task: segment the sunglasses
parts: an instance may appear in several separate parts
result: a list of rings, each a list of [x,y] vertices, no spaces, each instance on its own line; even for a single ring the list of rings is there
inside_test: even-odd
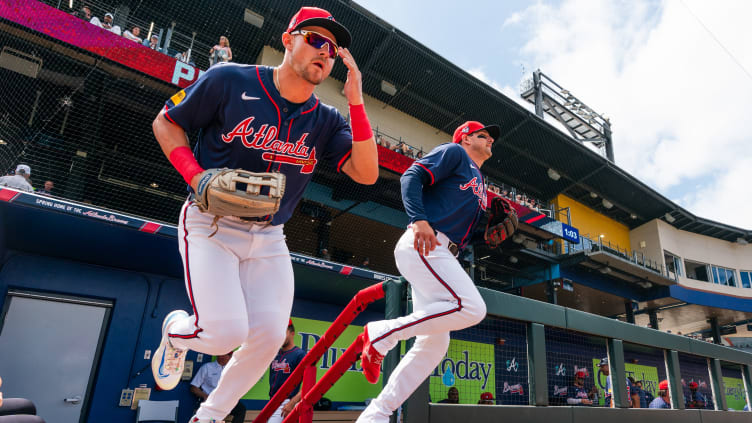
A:
[[[336,58],[338,53],[338,46],[330,39],[318,33],[310,31],[302,30],[298,30],[290,33],[292,35],[301,35],[306,43],[313,47],[317,49],[321,49],[322,47],[327,46],[328,53],[331,58]]]

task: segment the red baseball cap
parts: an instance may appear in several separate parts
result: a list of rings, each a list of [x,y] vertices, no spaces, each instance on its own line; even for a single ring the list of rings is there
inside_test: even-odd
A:
[[[587,373],[583,371],[579,371],[575,374],[575,378],[585,379],[587,377]]]
[[[302,7],[292,18],[289,24],[286,32],[290,33],[303,27],[312,26],[319,26],[327,29],[334,35],[336,43],[340,47],[349,48],[351,41],[351,34],[343,25],[335,21],[331,13],[323,9],[314,7]]]
[[[289,326],[293,326],[293,323],[290,317],[288,324],[288,328]]]
[[[460,143],[462,139],[462,135],[469,135],[473,133],[477,132],[481,130],[487,130],[490,135],[494,141],[499,137],[500,133],[500,127],[497,125],[491,125],[485,126],[481,123],[476,121],[468,121],[461,125],[454,131],[453,138],[453,143]]]
[[[666,380],[664,380],[659,383],[659,390],[668,390],[668,381]]]
[[[696,388],[698,387],[698,383],[694,382],[690,382],[689,384],[689,388]]]
[[[491,392],[485,392],[481,394],[480,399],[485,401],[488,400],[493,400],[494,398]]]

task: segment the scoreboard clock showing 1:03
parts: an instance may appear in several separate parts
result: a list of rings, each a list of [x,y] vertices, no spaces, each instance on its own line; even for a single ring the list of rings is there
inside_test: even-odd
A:
[[[576,244],[580,242],[578,229],[562,223],[562,234],[563,238],[567,240]]]

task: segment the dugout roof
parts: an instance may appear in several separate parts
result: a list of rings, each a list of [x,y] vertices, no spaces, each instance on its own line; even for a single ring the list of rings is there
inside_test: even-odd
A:
[[[492,180],[509,184],[544,199],[551,199],[560,194],[564,194],[632,228],[668,214],[675,220],[672,224],[680,229],[734,242],[740,237],[752,242],[752,232],[698,217],[685,210],[614,164],[542,120],[512,100],[352,1],[342,0],[319,0],[317,5],[330,11],[353,35],[352,51],[363,75],[363,87],[367,94],[399,110],[448,133],[465,120],[477,120],[488,123],[498,123],[502,129],[502,139],[494,145],[494,157],[486,164],[484,171]],[[231,34],[238,61],[254,62],[265,44],[282,51],[280,35],[286,28],[290,18],[305,2],[265,0],[250,2],[242,0],[226,0],[226,8],[199,8],[202,12],[184,14],[175,9],[173,16],[186,20],[178,26],[197,28],[207,32],[218,31]],[[238,16],[246,7],[264,17],[262,28],[238,20]],[[339,60],[331,74],[335,78],[344,82],[347,70]],[[214,14],[217,22],[229,22],[217,28],[206,28],[207,17],[204,12]],[[393,96],[381,91],[382,80],[392,84],[398,90]],[[558,181],[551,180],[546,173],[550,167],[562,176]],[[169,1],[162,8],[183,8]],[[603,207],[603,198],[614,205],[610,208]],[[437,137],[445,138],[447,134],[437,133]]]

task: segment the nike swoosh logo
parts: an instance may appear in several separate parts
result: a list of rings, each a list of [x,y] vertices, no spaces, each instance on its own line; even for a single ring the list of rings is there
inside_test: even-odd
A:
[[[261,99],[259,97],[255,97],[247,96],[245,92],[243,92],[241,96],[242,100],[257,100]]]

